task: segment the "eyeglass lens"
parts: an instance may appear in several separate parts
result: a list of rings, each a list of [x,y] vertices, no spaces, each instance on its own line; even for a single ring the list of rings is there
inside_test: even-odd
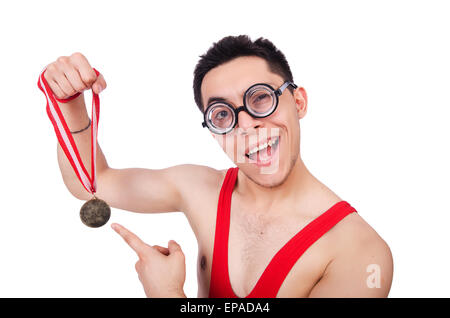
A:
[[[276,98],[273,91],[262,85],[253,88],[247,92],[245,99],[246,106],[250,113],[256,116],[263,116],[271,112],[276,105]],[[227,129],[232,127],[236,120],[234,111],[229,105],[223,104],[218,104],[210,108],[210,109],[207,117],[215,128],[221,129]]]
[[[226,129],[233,126],[234,124],[235,118],[234,120],[235,115],[233,110],[228,105],[224,104],[217,104],[209,110],[208,118],[210,118],[211,122],[212,123],[214,127],[221,129]]]
[[[257,86],[248,91],[246,95],[246,104],[248,109],[254,114],[258,116],[264,115],[270,111],[275,106],[276,100],[273,91],[264,86],[260,85],[262,86]]]

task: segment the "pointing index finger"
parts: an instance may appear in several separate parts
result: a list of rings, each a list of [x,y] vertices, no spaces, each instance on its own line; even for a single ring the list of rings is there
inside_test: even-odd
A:
[[[142,241],[139,237],[121,225],[117,224],[118,223],[113,223],[111,226],[125,241],[138,255],[141,259],[147,250],[148,246],[148,245]]]

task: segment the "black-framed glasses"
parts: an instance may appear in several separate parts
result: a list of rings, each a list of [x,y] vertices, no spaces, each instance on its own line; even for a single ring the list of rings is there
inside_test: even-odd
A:
[[[227,102],[221,101],[210,104],[204,112],[204,121],[202,124],[203,127],[208,127],[210,131],[216,134],[225,134],[231,131],[236,126],[239,112],[241,111],[245,111],[253,117],[256,118],[263,118],[269,116],[276,110],[279,101],[279,97],[288,86],[292,86],[294,89],[298,86],[292,82],[286,81],[276,90],[268,84],[262,83],[258,83],[251,86],[245,91],[243,98],[243,106],[235,108]]]

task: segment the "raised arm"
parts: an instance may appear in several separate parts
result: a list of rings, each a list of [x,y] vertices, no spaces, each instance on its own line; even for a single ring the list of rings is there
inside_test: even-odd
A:
[[[203,169],[199,166],[191,165],[181,165],[157,170],[133,168],[125,169],[114,169],[108,166],[106,159],[99,145],[97,145],[97,195],[113,207],[135,212],[162,212],[185,211],[182,187],[186,187],[187,178],[193,177],[195,170]],[[55,96],[60,99],[65,99],[80,92],[79,96],[66,103],[58,103],[70,130],[77,131],[87,126],[89,118],[84,99],[83,91],[92,88],[97,94],[106,88],[106,82],[102,75],[97,76],[85,56],[80,53],[75,53],[70,56],[63,56],[48,65],[44,75]],[[81,184],[59,144],[57,145],[58,162],[64,182],[71,194],[82,200],[88,200],[91,196]],[[91,166],[90,159],[91,143],[90,138],[91,128],[72,135],[87,171],[91,174]]]

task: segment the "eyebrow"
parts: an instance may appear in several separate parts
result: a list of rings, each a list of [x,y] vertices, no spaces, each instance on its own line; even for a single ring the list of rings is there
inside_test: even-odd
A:
[[[229,103],[226,98],[221,97],[217,97],[213,96],[208,99],[206,108],[207,107],[211,104],[215,102],[225,102]],[[276,84],[272,82],[269,82],[264,84],[268,84],[273,87],[277,85]],[[257,84],[255,83],[256,84],[251,84],[253,85]]]
[[[208,106],[214,102],[227,102],[227,100],[225,98],[221,97],[210,97],[208,100],[207,104]]]

